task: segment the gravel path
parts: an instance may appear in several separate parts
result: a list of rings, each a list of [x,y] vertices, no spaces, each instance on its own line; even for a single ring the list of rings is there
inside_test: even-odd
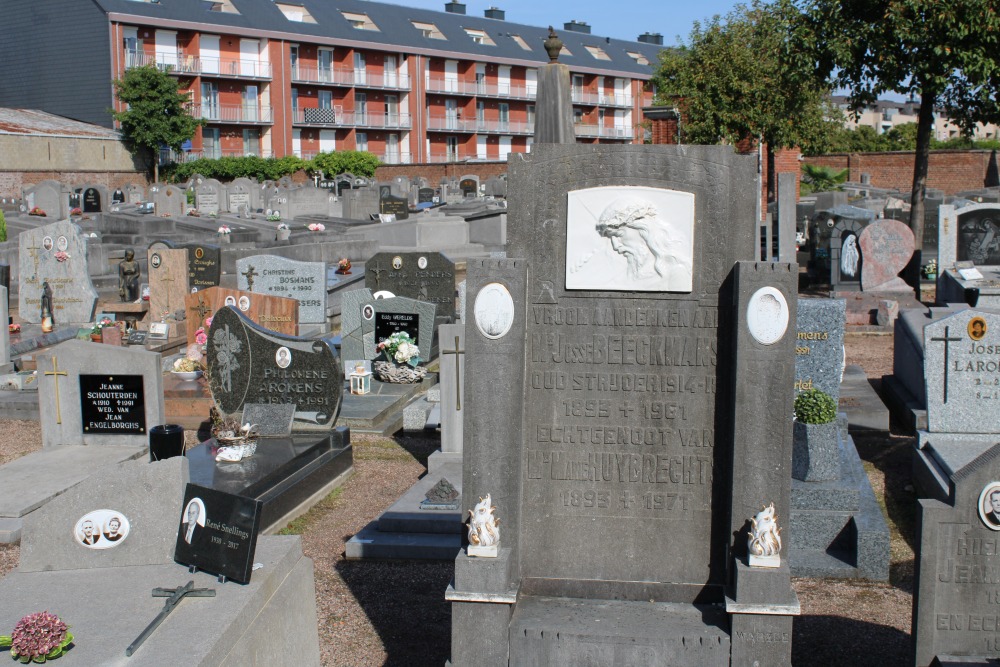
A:
[[[344,543],[367,523],[375,519],[424,473],[427,455],[437,446],[435,439],[400,436],[393,439],[354,436],[355,472],[342,487],[285,530],[302,535],[305,554],[314,560],[319,633],[324,666],[403,665],[442,665],[450,653],[450,608],[443,597],[453,569],[448,562],[354,562],[343,559]],[[802,578],[794,582],[804,613],[794,623],[793,660],[796,665],[903,665],[909,662],[913,564],[914,499],[910,485],[909,460],[912,438],[894,434],[889,438],[869,438],[856,440],[877,497],[890,518],[893,531],[891,581],[884,584]],[[873,381],[892,371],[892,336],[846,336],[848,362],[861,364]],[[37,422],[0,421],[0,464],[41,447]],[[0,545],[0,576],[17,566],[19,547]]]

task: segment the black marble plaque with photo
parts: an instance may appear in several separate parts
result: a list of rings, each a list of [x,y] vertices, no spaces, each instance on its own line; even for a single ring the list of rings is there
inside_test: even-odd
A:
[[[146,434],[143,376],[139,375],[88,375],[80,374],[79,379],[82,422],[83,433],[92,434]]]
[[[378,343],[388,338],[392,333],[401,332],[407,332],[416,345],[420,346],[419,333],[420,315],[413,313],[398,313],[376,312],[375,317],[375,339]]]
[[[408,218],[409,214],[408,203],[407,199],[390,195],[385,197],[380,198],[379,205],[379,212],[382,214],[391,214],[395,215],[397,220],[403,220]]]
[[[174,557],[175,561],[244,584],[250,581],[263,504],[260,500],[223,492],[211,488],[189,483],[186,488]]]

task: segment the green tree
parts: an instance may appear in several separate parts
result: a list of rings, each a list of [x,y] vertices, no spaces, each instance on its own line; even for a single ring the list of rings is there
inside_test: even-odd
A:
[[[921,96],[916,135],[910,226],[914,231],[917,250],[922,250],[925,188],[935,109],[939,107],[967,133],[971,133],[977,121],[1000,122],[1000,106],[995,93],[1000,87],[1000,11],[995,0],[887,0],[879,3],[866,0],[792,0],[801,13],[792,38],[798,58],[815,66],[817,80],[824,81],[832,75],[837,86],[849,89],[852,107],[861,108],[888,92]]]
[[[332,177],[342,173],[348,172],[361,177],[372,178],[381,162],[375,154],[367,151],[335,151],[328,153],[324,152],[316,155],[312,160],[311,171],[322,171],[326,177]]]
[[[829,109],[824,101],[830,88],[815,78],[813,68],[790,58],[787,35],[798,15],[789,1],[780,0],[770,5],[754,0],[750,5],[739,5],[724,18],[715,15],[707,24],[695,23],[686,45],[661,52],[661,61],[653,79],[657,87],[656,103],[677,105],[681,113],[681,140],[686,143],[711,144],[722,142],[733,144],[750,137],[766,142],[770,150],[781,147],[808,146],[830,134]]]
[[[838,170],[832,167],[828,167],[803,163],[801,168],[802,174],[801,194],[805,195],[815,192],[824,192],[840,190],[842,185],[847,180],[849,169]]]
[[[167,73],[150,65],[127,70],[123,78],[114,81],[117,99],[128,106],[124,111],[112,112],[114,119],[120,123],[122,134],[130,151],[143,159],[154,176],[154,180],[158,180],[158,159],[160,147],[165,146],[180,151],[182,143],[192,138],[202,121],[191,116],[187,110],[190,102],[190,94],[180,92],[180,83]]]

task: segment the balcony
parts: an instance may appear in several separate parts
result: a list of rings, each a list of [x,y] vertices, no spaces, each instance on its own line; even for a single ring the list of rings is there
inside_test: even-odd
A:
[[[235,151],[231,150],[211,149],[199,151],[183,151],[179,152],[168,149],[161,149],[160,154],[160,164],[167,164],[170,162],[182,163],[204,158],[209,159],[218,159],[222,157],[236,157],[255,156],[263,158],[269,158],[274,157],[270,151]]]
[[[433,163],[441,163],[464,162],[480,160],[477,154],[473,152],[454,152],[452,151],[438,152],[431,151],[428,157],[428,162]]]
[[[190,110],[192,117],[203,119],[211,123],[229,123],[258,125],[263,124],[269,124],[273,123],[272,112],[272,107],[268,106],[244,105],[210,104],[204,103],[200,105],[191,105]]]
[[[272,79],[271,63],[256,60],[223,59],[199,57],[178,52],[177,54],[157,54],[153,55],[137,52],[126,52],[126,69],[151,65],[170,73],[250,79]]]
[[[411,119],[410,114],[393,113],[381,113],[383,114],[346,112],[338,108],[329,109],[325,108],[293,108],[293,124],[323,127],[347,127],[385,129],[411,129]]]
[[[531,100],[535,99],[537,87],[518,84],[494,84],[482,82],[470,82],[451,79],[429,78],[427,82],[427,93],[473,96],[494,97],[505,99],[518,99]]]
[[[578,104],[594,106],[632,107],[632,99],[631,95],[621,95],[615,94],[611,95],[582,90],[583,89],[573,89],[571,95],[573,104]]]
[[[427,131],[434,131],[460,133],[484,133],[514,135],[529,135],[534,133],[534,122],[490,120],[465,120],[455,117],[427,117]]]
[[[604,127],[594,124],[574,123],[573,127],[576,137],[583,138],[608,138],[626,140],[631,140],[634,136],[633,128],[619,127]]]
[[[409,76],[392,73],[388,74],[373,74],[363,70],[358,70],[346,68],[312,68],[299,65],[292,69],[292,81],[296,83],[323,84],[340,86],[392,90],[410,90]]]

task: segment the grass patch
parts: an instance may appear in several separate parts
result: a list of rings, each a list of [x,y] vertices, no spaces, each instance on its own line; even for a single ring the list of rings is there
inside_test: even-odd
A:
[[[301,535],[306,531],[315,519],[318,513],[333,508],[343,491],[344,486],[342,485],[332,491],[323,499],[304,514],[294,519],[283,528],[278,531],[277,535]]]

